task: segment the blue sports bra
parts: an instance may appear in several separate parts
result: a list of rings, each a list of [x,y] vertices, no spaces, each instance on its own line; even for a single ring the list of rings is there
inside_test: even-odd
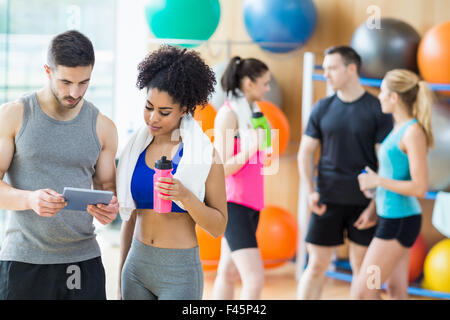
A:
[[[140,155],[136,164],[133,174],[131,182],[131,191],[133,199],[135,200],[137,209],[153,209],[153,202],[154,204],[153,193],[154,189],[153,182],[153,178],[155,170],[147,166],[145,159],[146,148]],[[177,152],[172,160],[173,167],[172,174],[175,174],[180,160],[183,154],[183,144],[181,141],[179,148]],[[171,212],[188,212],[180,208],[176,203],[172,201],[172,208]]]

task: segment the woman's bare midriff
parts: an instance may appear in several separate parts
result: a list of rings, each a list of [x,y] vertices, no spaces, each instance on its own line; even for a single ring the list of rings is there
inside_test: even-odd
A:
[[[184,249],[196,247],[198,244],[195,229],[195,223],[188,213],[157,213],[150,209],[139,209],[137,212],[135,235],[138,240],[148,245],[161,248]]]

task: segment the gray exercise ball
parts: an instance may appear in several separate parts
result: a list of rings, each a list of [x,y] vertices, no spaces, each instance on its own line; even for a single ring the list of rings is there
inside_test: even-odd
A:
[[[380,21],[380,28],[369,28],[366,22],[360,25],[353,34],[350,45],[361,57],[362,61],[361,72],[361,77],[376,78],[381,79],[390,70],[398,68],[407,69],[417,73],[418,72],[417,61],[417,51],[420,41],[420,36],[416,30],[408,24],[400,20],[391,18],[382,18]]]
[[[226,99],[226,95],[220,83],[221,78],[228,64],[228,61],[224,61],[219,63],[212,68],[215,74],[216,84],[214,88],[215,90],[210,100],[211,105],[217,110],[223,105]],[[266,94],[265,99],[273,103],[281,109],[282,107],[282,94],[281,89],[278,84],[272,73],[270,84],[271,90]]]
[[[439,102],[433,106],[432,113],[432,126],[435,143],[435,147],[430,150],[428,156],[429,180],[429,190],[445,190],[450,188],[450,102],[447,103]]]

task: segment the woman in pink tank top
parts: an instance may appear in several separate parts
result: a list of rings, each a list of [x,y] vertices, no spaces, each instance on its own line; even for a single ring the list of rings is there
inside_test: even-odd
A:
[[[261,133],[254,130],[251,124],[252,111],[257,111],[256,101],[263,100],[264,96],[270,89],[270,73],[268,67],[262,62],[254,58],[244,59],[235,56],[230,61],[221,79],[221,86],[227,94],[228,99],[216,115],[214,128],[215,148],[222,157],[226,179],[228,221],[221,248],[221,255],[213,292],[213,299],[233,299],[235,282],[241,279],[242,283],[241,299],[259,299],[264,283],[264,267],[256,239],[256,231],[259,219],[259,212],[264,206],[264,179],[263,174],[264,152],[258,149]]]

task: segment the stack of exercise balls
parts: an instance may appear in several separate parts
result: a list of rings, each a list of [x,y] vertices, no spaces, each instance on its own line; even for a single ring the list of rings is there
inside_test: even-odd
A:
[[[435,139],[435,147],[429,151],[428,161],[430,172],[429,176],[430,180],[430,189],[439,190],[444,190],[450,187],[450,150],[449,146],[450,140],[450,102],[445,102],[450,94],[450,91],[439,91],[438,94],[445,94],[439,101],[437,101],[433,107],[432,114],[432,122]],[[431,83],[450,84],[450,21],[448,21],[437,25],[426,32],[421,41],[418,50],[417,58],[419,70],[422,77],[427,81]]]
[[[387,71],[397,68],[404,68],[419,73],[427,81],[431,83],[450,84],[450,21],[436,25],[425,33],[422,39],[414,28],[405,22],[397,19],[383,18],[380,22],[380,28],[374,28],[364,23],[357,28],[352,37],[351,45],[360,55],[362,59],[361,76],[372,78],[383,78]],[[444,190],[450,187],[450,151],[449,144],[450,104],[441,98],[432,108],[432,121],[435,140],[435,147],[430,150],[428,155],[429,173],[429,190]],[[437,94],[443,93],[450,96],[450,91],[441,91]]]
[[[390,18],[380,18],[379,27],[373,26],[364,21],[355,31],[350,42],[350,46],[356,50],[361,57],[362,61],[361,76],[372,78],[383,78],[387,71],[397,68],[402,68],[410,70],[420,74],[424,80],[433,83],[450,84],[450,20],[435,26],[426,32],[422,39],[418,33],[412,26],[405,22],[398,19]]]
[[[379,28],[369,25],[365,22],[356,29],[352,37],[350,45],[358,52],[362,59],[361,77],[382,79],[389,70],[400,68],[408,69],[417,73],[427,82],[450,85],[450,21],[439,24],[427,31],[421,39],[416,30],[408,24],[398,19],[382,18]],[[443,292],[450,292],[450,239],[445,239],[438,243],[427,253],[427,247],[424,240],[424,235],[420,235],[411,249],[408,281],[413,282],[419,280],[423,273],[423,288]],[[432,109],[432,123],[435,140],[435,147],[428,152],[429,179],[429,190],[447,190],[450,186],[450,105],[449,100],[450,90],[436,92],[438,98]]]
[[[145,8],[146,19],[150,29],[157,38],[169,39],[192,40],[208,40],[215,31],[219,23],[220,17],[220,5],[219,0],[167,0],[161,1],[149,0]],[[193,47],[196,45],[188,44],[182,44],[182,46],[189,47]]]

